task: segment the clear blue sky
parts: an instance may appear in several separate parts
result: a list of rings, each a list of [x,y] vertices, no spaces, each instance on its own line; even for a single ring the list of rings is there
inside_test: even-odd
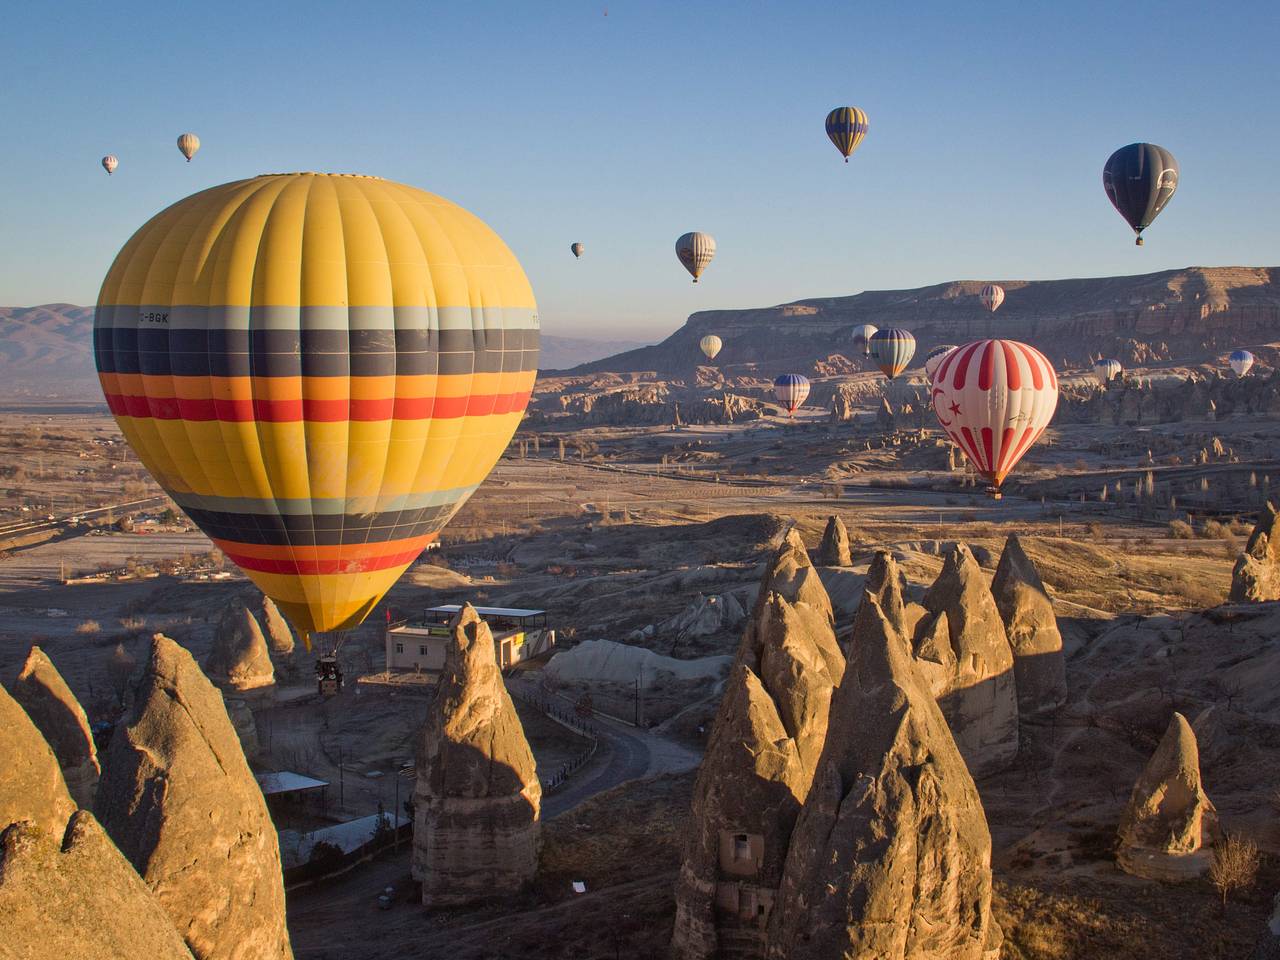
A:
[[[132,231],[160,208],[200,188],[264,172],[307,169],[378,174],[438,192],[481,215],[516,251],[533,283],[547,332],[653,341],[698,309],[752,306],[955,279],[1039,278],[1137,273],[1194,264],[1280,265],[1280,130],[1277,126],[1279,3],[1009,2],[955,3],[565,0],[513,2],[295,3],[54,3],[7,7],[0,42],[0,305],[92,301],[112,257]],[[1138,249],[1101,189],[1101,165],[1113,149],[1138,139],[1171,148],[1183,169],[1180,190]],[[867,110],[871,132],[847,167],[824,136],[824,114],[843,103]],[[688,229],[713,233],[720,253],[696,288],[673,257],[673,239]],[[173,139],[188,129],[204,142],[195,163],[183,164]],[[97,164],[110,151],[122,165],[109,180]],[[588,247],[577,263],[567,249],[577,239]]]

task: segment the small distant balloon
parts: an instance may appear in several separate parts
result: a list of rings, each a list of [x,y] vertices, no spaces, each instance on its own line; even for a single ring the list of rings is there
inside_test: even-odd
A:
[[[868,121],[866,113],[857,107],[847,106],[834,108],[827,116],[825,123],[826,132],[830,140],[841,153],[848,164],[851,153],[855,151],[865,137],[868,129]]]
[[[1229,365],[1238,377],[1244,377],[1256,362],[1256,358],[1250,351],[1244,350],[1236,350],[1229,356]]]
[[[584,252],[585,248],[583,244],[579,242],[574,242],[570,248],[575,258],[580,258]]]
[[[877,331],[870,339],[870,354],[873,361],[889,380],[893,380],[907,368],[915,351],[916,345],[915,336],[905,329],[897,328],[885,328]]]
[[[788,414],[794,414],[795,410],[803,404],[810,391],[810,382],[805,376],[798,374],[783,374],[776,378],[774,385],[774,392],[777,399],[787,410]]]
[[[1005,291],[1000,285],[994,284],[988,284],[982,288],[979,296],[984,307],[989,311],[993,313],[999,309],[1005,298]]]
[[[931,382],[939,365],[948,353],[955,349],[957,345],[947,344],[935,346],[926,355],[924,363],[924,368],[927,379]]]
[[[701,338],[699,345],[701,351],[709,360],[715,358],[722,348],[723,344],[721,338],[714,334],[710,334]]]
[[[200,141],[197,135],[188,131],[177,138],[177,147],[189,163],[200,148]]]
[[[101,165],[109,175],[112,175],[117,168],[119,164],[118,158],[113,155],[106,155],[101,160]]]
[[[1137,245],[1144,245],[1142,233],[1162,211],[1176,191],[1179,179],[1179,165],[1171,153],[1162,147],[1149,143],[1133,143],[1116,150],[1105,163],[1103,174],[1104,190],[1113,205],[1135,232]]]
[[[1104,387],[1122,373],[1123,369],[1122,365],[1117,359],[1103,358],[1095,362],[1092,367],[1092,371],[1097,382]]]
[[[855,348],[861,349],[864,356],[870,356],[870,341],[872,336],[876,333],[878,328],[869,324],[863,324],[853,328],[852,336]]]
[[[678,258],[693,278],[693,282],[697,283],[700,276],[715,255],[716,245],[714,238],[709,234],[698,232],[689,232],[681,236],[676,242],[675,250]]]

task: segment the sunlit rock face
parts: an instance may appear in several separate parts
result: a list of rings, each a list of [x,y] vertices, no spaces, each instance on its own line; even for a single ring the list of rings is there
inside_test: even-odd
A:
[[[934,690],[960,750],[975,778],[1006,768],[1018,753],[1018,707],[1013,655],[1001,614],[976,560],[966,544],[957,544],[948,552],[941,573],[923,597],[923,605],[934,618],[946,614],[946,637],[938,633],[933,639],[943,677],[935,679]]]
[[[512,701],[503,683],[490,630],[469,603],[455,617],[442,675],[419,740],[414,798],[413,876],[422,882],[422,903],[433,907],[459,905],[519,892],[533,877],[537,867],[540,832],[541,786],[536,774],[534,759]]]
[[[13,696],[18,701],[54,751],[69,791],[79,807],[91,808],[100,772],[99,762],[89,722],[84,710],[54,665],[38,646],[33,645],[19,675],[12,686]]]
[[[1197,742],[1192,728],[1183,715],[1175,712],[1160,744],[1135,785],[1121,824],[1117,863],[1126,872],[1149,879],[1172,881],[1191,879],[1204,874],[1211,862],[1211,848],[1221,834],[1215,807],[1205,792],[1201,780]]]
[[[900,960],[977,960],[997,954],[1002,937],[991,915],[991,841],[977,790],[934,698],[919,678],[904,638],[898,635],[874,598],[870,597],[856,627],[844,679],[832,700],[828,734],[815,779],[792,834],[778,898],[768,928],[767,955],[778,960],[843,960],[852,956]]]
[[[155,634],[146,664],[136,675],[130,698],[133,707],[116,730],[104,758],[95,810],[108,834],[142,877],[198,960],[289,960],[292,956],[285,920],[284,892],[277,834],[260,789],[248,765],[221,695],[183,647],[161,634]]]
[[[1243,553],[1234,566],[1229,597],[1231,601],[1246,602],[1280,600],[1280,542],[1277,538],[1277,510],[1268,502],[1263,508]]]
[[[1024,717],[1029,718],[1053,713],[1066,702],[1067,691],[1062,639],[1051,601],[1035,566],[1023,549],[1016,535],[1009,535],[991,586],[992,593],[1004,623],[1013,655],[1019,712]]]
[[[0,756],[3,760],[3,774],[0,778],[0,830],[15,822],[26,821],[54,836],[61,834],[76,805],[68,790],[55,753],[23,707],[0,685]]]
[[[849,535],[846,526],[838,516],[832,516],[828,519],[822,540],[817,553],[817,561],[820,565],[845,567],[852,566]]]
[[[266,641],[256,618],[246,607],[238,605],[228,608],[222,616],[215,631],[213,648],[204,664],[204,671],[213,682],[232,695],[251,696],[257,699],[271,694],[275,683],[274,670]]]
[[[802,541],[792,529],[766,568],[758,597],[730,673],[695,786],[692,810],[676,892],[677,909],[672,948],[677,960],[763,957],[765,929],[781,878],[792,827],[810,787],[828,730],[827,714],[835,685],[844,670],[844,658],[836,644],[830,601],[809,560]]]

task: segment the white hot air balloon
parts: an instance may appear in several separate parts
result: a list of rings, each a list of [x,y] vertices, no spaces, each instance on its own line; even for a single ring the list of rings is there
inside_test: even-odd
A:
[[[929,351],[926,355],[924,363],[924,368],[927,380],[932,381],[935,371],[946,355],[957,347],[952,344],[937,345]]]
[[[108,175],[112,175],[117,168],[119,164],[118,158],[113,155],[106,155],[101,160],[101,164]]]
[[[1123,370],[1121,363],[1117,359],[1103,358],[1096,361],[1092,367],[1093,374],[1100,386],[1106,387],[1109,382],[1120,376]]]
[[[1250,351],[1244,350],[1236,350],[1229,356],[1229,365],[1238,377],[1243,378],[1249,371],[1256,361],[1255,357]]]
[[[681,236],[676,242],[675,250],[678,258],[692,276],[694,284],[698,282],[700,276],[715,255],[716,245],[714,238],[708,234],[699,232],[690,232]]]
[[[582,255],[585,249],[584,245],[580,242],[574,242],[570,248],[575,258],[580,258]]]
[[[1005,297],[1005,291],[1000,285],[994,284],[987,284],[981,290],[979,296],[981,302],[987,310],[994,313],[1001,305],[1004,301]]]
[[[709,334],[701,338],[698,346],[707,359],[712,360],[716,357],[722,348],[723,344],[721,338],[713,334]]]
[[[931,388],[932,404],[941,426],[990,484],[989,492],[997,499],[1005,477],[1047,428],[1055,411],[1058,398],[1057,377],[1048,359],[1033,347],[1012,340],[982,340],[959,346],[945,356],[935,372]]]
[[[871,350],[870,343],[871,339],[878,330],[875,326],[868,324],[863,324],[853,328],[852,336],[855,348],[860,349],[865,357],[869,356]]]
[[[177,147],[189,163],[200,148],[200,141],[197,135],[190,132],[181,134],[177,139]]]

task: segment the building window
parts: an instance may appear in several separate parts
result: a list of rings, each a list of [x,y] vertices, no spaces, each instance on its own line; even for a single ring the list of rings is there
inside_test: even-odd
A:
[[[736,835],[734,838],[734,860],[751,860],[751,849],[749,840],[747,835]]]
[[[404,644],[398,641],[395,646],[396,653],[401,654],[404,652]]]
[[[427,655],[427,649],[426,645],[419,645],[419,651],[420,655]]]

